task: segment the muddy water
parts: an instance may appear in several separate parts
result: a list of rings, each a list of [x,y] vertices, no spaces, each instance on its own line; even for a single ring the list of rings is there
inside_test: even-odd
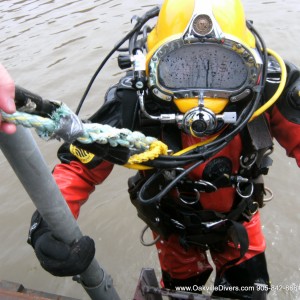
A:
[[[7,68],[15,79],[16,83],[49,99],[58,99],[65,102],[74,110],[90,78],[104,56],[119,39],[131,28],[130,21],[133,14],[141,14],[156,5],[160,1],[99,0],[73,1],[7,0],[0,2],[0,60]],[[79,221],[82,231],[95,239],[97,250],[96,257],[113,277],[117,289],[122,299],[132,299],[136,283],[141,267],[154,267],[158,269],[155,248],[144,248],[139,242],[139,235],[143,225],[138,219],[134,208],[130,205],[126,193],[126,178],[134,172],[117,166],[106,182],[96,190],[82,210]],[[286,157],[284,151],[278,145],[274,155],[274,165],[267,179],[267,186],[274,192],[274,199],[262,210],[263,226],[267,241],[267,256],[272,284],[281,291],[273,291],[271,299],[300,299],[300,260],[298,255],[300,230],[300,199],[299,172],[294,160]],[[0,177],[1,181],[0,194],[0,279],[24,283],[26,287],[83,299],[88,299],[83,289],[69,278],[54,278],[41,269],[31,249],[26,243],[28,225],[34,206],[0,152]],[[298,0],[275,1],[245,0],[244,3],[248,18],[252,20],[268,45],[282,56],[300,66],[299,46],[300,30],[299,18],[300,5]],[[114,57],[97,80],[94,87],[83,108],[81,117],[89,116],[101,103],[106,89],[117,80],[120,74]],[[45,157],[50,169],[57,163],[56,150],[60,144],[58,141],[44,142],[37,139],[40,149]],[[289,291],[289,286],[296,284],[294,291]]]

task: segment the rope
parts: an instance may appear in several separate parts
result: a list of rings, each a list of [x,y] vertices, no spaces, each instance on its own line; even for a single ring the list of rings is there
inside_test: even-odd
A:
[[[143,151],[142,153],[133,155],[129,158],[128,163],[129,165],[136,164],[157,158],[160,155],[166,155],[168,150],[167,146],[153,137],[146,136],[142,133],[137,131],[131,131],[125,128],[119,129],[106,124],[90,123],[82,123],[74,113],[63,103],[49,118],[41,117],[40,116],[18,111],[12,114],[8,114],[0,110],[3,121],[30,128],[34,128],[41,139],[48,140],[54,138],[63,139],[70,142],[77,140],[81,143],[86,144],[94,143],[105,144],[109,143],[111,147],[121,146],[136,150]]]
[[[152,160],[156,158],[160,155],[167,155],[168,148],[167,145],[166,145],[160,141],[154,141],[149,147],[149,149],[142,153],[133,155],[129,158],[128,163],[131,164],[137,164],[148,161],[148,160]]]
[[[30,128],[34,127],[41,138],[46,139],[57,129],[54,121],[50,119],[34,115],[30,115],[26,113],[20,112],[16,112],[12,114],[8,114],[2,111],[1,112],[1,113],[3,121],[15,124],[16,125],[21,125],[25,127]]]

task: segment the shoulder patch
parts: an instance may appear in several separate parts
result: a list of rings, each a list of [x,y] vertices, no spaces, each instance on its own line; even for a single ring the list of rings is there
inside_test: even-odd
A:
[[[87,164],[92,161],[92,160],[95,156],[95,155],[87,151],[77,147],[71,144],[70,147],[70,152],[84,164]]]

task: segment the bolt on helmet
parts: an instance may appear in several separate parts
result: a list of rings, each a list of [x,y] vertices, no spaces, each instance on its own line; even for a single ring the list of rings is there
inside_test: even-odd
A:
[[[177,119],[179,126],[187,133],[200,137],[213,134],[227,124],[235,123],[237,119],[236,108],[240,103],[244,103],[246,99],[252,99],[256,89],[260,82],[263,63],[254,34],[248,29],[241,0],[166,0],[161,7],[156,26],[148,35],[147,42],[146,70],[148,77],[149,88],[156,97],[162,101],[169,102],[173,101],[181,114]]]

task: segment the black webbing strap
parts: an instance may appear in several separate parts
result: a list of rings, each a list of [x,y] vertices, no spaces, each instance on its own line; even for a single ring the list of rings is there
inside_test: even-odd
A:
[[[241,168],[239,172],[242,176],[247,176],[252,175],[256,176],[260,174],[252,174],[254,169],[259,170],[262,166],[262,161],[267,150],[272,149],[273,143],[269,128],[264,115],[260,115],[248,124],[244,130],[243,129],[240,135],[242,140],[242,144],[243,148],[241,158]],[[252,164],[255,165],[255,168],[252,167]],[[247,168],[247,166],[251,166],[251,168]],[[251,163],[254,161],[255,164]]]
[[[229,261],[223,266],[219,272],[221,273],[229,266],[236,264],[245,255],[248,250],[249,246],[249,241],[247,232],[245,228],[242,223],[232,220],[228,220],[224,221],[225,225],[218,230],[215,230],[211,232],[202,234],[201,233],[189,234],[185,236],[180,238],[180,242],[182,246],[187,247],[190,245],[193,245],[203,247],[206,245],[208,250],[213,244],[217,245],[221,242],[227,242],[229,238],[232,241],[237,249],[239,247],[240,255],[236,258]]]
[[[241,259],[242,259],[248,250],[249,246],[249,241],[247,232],[243,224],[235,221],[230,220],[231,224],[231,225],[228,232],[230,237],[234,244],[237,249],[239,245],[240,252],[240,256],[236,258],[229,261],[225,264],[222,267],[218,272],[219,276],[220,275],[224,272],[226,268],[235,264]]]

